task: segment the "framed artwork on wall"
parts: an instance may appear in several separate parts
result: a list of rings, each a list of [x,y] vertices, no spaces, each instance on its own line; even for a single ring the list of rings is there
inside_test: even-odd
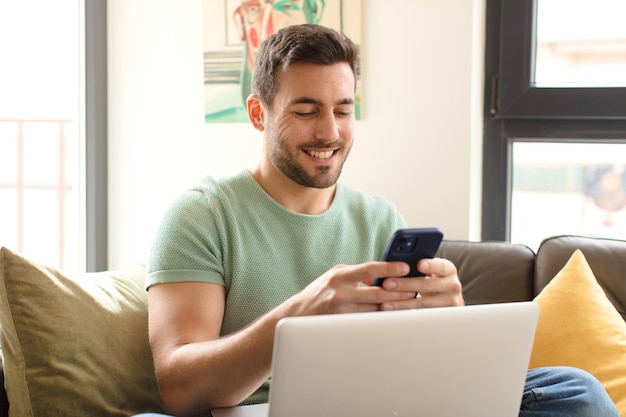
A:
[[[281,28],[294,24],[311,23],[323,25],[343,32],[361,48],[362,36],[362,23],[361,0],[203,0],[204,109],[205,123],[222,123],[247,122],[245,101],[250,92],[250,85],[255,56],[259,46],[266,38]],[[360,120],[361,102],[361,76],[357,73],[356,108],[356,118]]]

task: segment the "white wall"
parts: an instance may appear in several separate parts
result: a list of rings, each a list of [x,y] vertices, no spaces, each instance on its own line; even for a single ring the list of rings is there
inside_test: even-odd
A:
[[[357,122],[355,146],[345,167],[342,181],[373,194],[382,194],[397,205],[411,226],[440,226],[448,239],[478,239],[480,233],[481,125],[484,0],[398,0],[393,7],[381,0],[363,0],[364,43],[362,47],[363,101],[362,120]],[[108,0],[109,54],[109,267],[114,268],[145,259],[156,227],[164,210],[175,196],[192,186],[205,174],[222,175],[254,164],[261,150],[261,136],[248,124],[205,124],[203,115],[202,30],[202,0]]]

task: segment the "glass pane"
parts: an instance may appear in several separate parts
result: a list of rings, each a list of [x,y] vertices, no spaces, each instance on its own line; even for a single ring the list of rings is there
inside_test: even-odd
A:
[[[11,248],[16,248],[18,244],[17,239],[18,234],[17,227],[17,198],[15,191],[6,187],[0,187],[0,202],[2,202],[0,209],[0,234],[2,241],[1,245]]]
[[[59,152],[59,130],[62,126],[58,122],[50,123],[23,123],[23,154],[24,158],[23,169],[24,180],[26,183],[50,186],[55,186],[58,178],[60,157]]]
[[[54,189],[33,188],[25,190],[24,195],[23,220],[23,229],[25,238],[23,250],[30,257],[46,264],[54,265],[58,263],[59,257],[63,250],[62,245],[59,244],[61,238],[59,228],[59,211],[58,196]],[[31,239],[30,236],[38,236],[38,239]]]
[[[0,66],[0,199],[0,245],[56,267],[71,270],[81,270],[84,266],[83,255],[80,251],[81,211],[79,191],[80,173],[79,165],[80,64],[81,59],[80,50],[82,31],[81,0],[21,0],[0,2],[0,62],[8,64]]]
[[[17,143],[16,139],[18,134],[18,128],[17,124],[4,122],[0,119],[0,149],[3,155],[17,155]],[[0,190],[15,184],[17,171],[17,158],[2,157],[0,165]]]
[[[563,234],[584,234],[622,238],[626,237],[626,139],[624,143],[557,143],[535,142],[514,142],[512,152],[511,241],[525,244],[536,250],[542,239],[552,235]]]
[[[624,18],[626,17],[626,0],[537,0],[535,86],[540,87],[626,87],[626,26]]]

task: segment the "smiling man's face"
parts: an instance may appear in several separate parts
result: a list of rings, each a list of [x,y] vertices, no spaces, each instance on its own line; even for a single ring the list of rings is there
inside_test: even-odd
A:
[[[329,65],[322,65],[300,62],[290,66],[279,74],[279,88],[270,109],[265,109],[264,123],[266,156],[278,171],[301,186],[316,188],[327,188],[335,185],[352,146],[355,120],[354,111],[354,75],[348,63],[342,62]]]

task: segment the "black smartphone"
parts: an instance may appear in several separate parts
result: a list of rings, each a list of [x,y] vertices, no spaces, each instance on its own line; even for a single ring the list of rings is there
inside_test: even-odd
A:
[[[417,263],[420,259],[427,258],[433,258],[437,251],[443,238],[443,232],[438,228],[407,228],[397,230],[391,237],[381,258],[382,261],[399,261],[407,263],[410,267],[410,272],[406,277],[424,276],[417,269]],[[381,286],[385,278],[376,278],[372,283],[373,286]]]

